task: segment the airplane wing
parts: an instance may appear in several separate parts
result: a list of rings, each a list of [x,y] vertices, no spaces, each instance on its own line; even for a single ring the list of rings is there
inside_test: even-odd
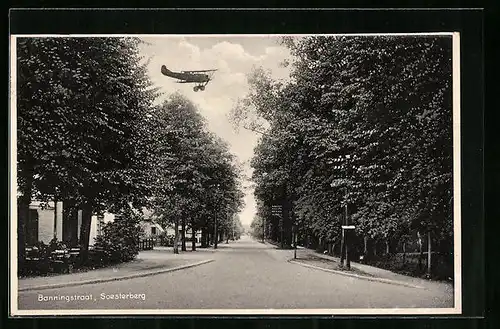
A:
[[[209,72],[213,72],[218,70],[216,69],[212,69],[208,70],[200,70],[184,71],[180,71],[183,73],[196,73]]]

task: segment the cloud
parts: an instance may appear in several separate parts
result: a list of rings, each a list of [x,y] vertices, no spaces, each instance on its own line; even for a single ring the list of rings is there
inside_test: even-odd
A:
[[[199,48],[193,45],[186,41],[187,40],[181,39],[178,44],[178,48],[180,52],[186,55],[187,56],[183,58],[186,60],[199,62],[201,59],[201,52]]]
[[[244,48],[239,44],[232,43],[227,41],[223,41],[214,45],[212,48],[207,51],[208,54],[214,56],[220,56],[223,58],[228,59],[234,61],[241,61],[245,62],[250,61],[255,61],[259,59],[253,56],[246,52]]]

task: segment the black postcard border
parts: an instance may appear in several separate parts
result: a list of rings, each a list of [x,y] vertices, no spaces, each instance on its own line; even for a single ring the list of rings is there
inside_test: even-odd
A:
[[[483,11],[479,9],[450,9],[348,10],[248,9],[170,9],[166,10],[110,9],[101,10],[91,9],[80,10],[46,9],[11,9],[9,16],[10,34],[212,34],[238,33],[266,34],[277,33],[281,34],[338,33],[385,33],[460,32],[461,54],[461,111],[462,231],[462,316],[434,316],[433,326],[441,327],[443,321],[450,321],[450,327],[460,328],[464,322],[455,319],[468,318],[468,327],[477,327],[485,313],[485,261],[484,246],[485,240],[484,217],[484,88]],[[266,319],[268,326],[272,324],[285,327],[293,327],[297,322],[290,320],[301,318],[315,327],[330,323],[331,319],[339,319],[334,323],[350,327],[349,321],[355,317],[360,324],[371,326],[374,318],[380,319],[393,318],[391,325],[384,321],[386,327],[405,325],[414,328],[430,316],[411,315],[412,320],[403,321],[389,316],[302,316],[298,314],[294,316],[188,316],[184,317],[170,316],[135,316],[139,328],[147,326],[159,328],[158,318],[169,319],[167,323],[176,328],[183,325],[190,327],[210,325],[206,322],[198,323],[196,319],[210,322],[223,317],[228,325],[233,321],[240,326],[255,318]],[[54,316],[44,319],[20,319],[10,320],[9,328],[23,323],[29,327],[52,327]],[[131,319],[121,317],[93,319],[91,326],[120,327],[130,324]],[[90,319],[85,316],[78,316],[80,325],[88,327]],[[59,325],[66,327],[70,319],[61,319]]]

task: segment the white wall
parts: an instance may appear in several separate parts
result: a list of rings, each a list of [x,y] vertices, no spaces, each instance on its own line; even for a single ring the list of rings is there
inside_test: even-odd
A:
[[[54,238],[54,202],[49,202],[47,208],[42,209],[40,202],[36,201],[32,201],[30,205],[30,209],[36,209],[38,213],[38,240],[43,242],[47,244]],[[62,240],[62,202],[57,202],[56,221],[56,236],[59,241]]]
[[[38,213],[38,240],[47,244],[54,238],[54,202],[49,202],[47,208],[43,209],[41,207],[41,202],[33,201],[30,205],[30,209],[36,209]],[[57,204],[56,224],[57,238],[60,242],[62,240],[63,224],[63,204],[60,200]],[[98,216],[92,216],[90,232],[89,244],[93,245],[94,241],[98,234]],[[145,231],[146,236],[151,236],[151,227],[157,227],[157,234],[159,234],[165,230],[158,224],[150,222],[142,222],[141,225]],[[115,219],[115,215],[110,213],[105,213],[103,223],[107,223],[112,221]],[[80,228],[82,221],[82,211],[78,210],[78,239],[80,234]],[[172,235],[174,230],[168,227],[167,231]]]
[[[97,237],[99,229],[98,228],[99,225],[98,216],[92,216],[91,228],[90,230],[89,245],[93,245],[96,237]],[[102,223],[103,224],[113,221],[115,218],[115,214],[105,213],[104,216]]]

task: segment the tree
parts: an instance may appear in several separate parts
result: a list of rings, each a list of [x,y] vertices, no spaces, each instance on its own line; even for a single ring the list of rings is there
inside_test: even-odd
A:
[[[233,114],[244,121],[253,116],[266,121],[260,127],[267,127],[252,161],[257,198],[263,201],[260,207],[267,207],[278,199],[276,195],[285,191],[303,235],[312,234],[321,241],[336,242],[343,215],[352,218],[360,235],[385,242],[389,253],[392,242],[407,234],[412,229],[431,232],[443,241],[452,241],[451,184],[452,153],[451,132],[451,39],[438,37],[351,37],[313,36],[296,40],[285,37],[284,42],[295,57],[290,82],[283,84],[275,83],[259,69],[248,79],[251,87],[248,97],[240,101]],[[278,225],[271,217],[271,225]]]
[[[177,229],[181,224],[183,233],[190,226],[193,232],[201,228],[203,233],[201,244],[205,245],[206,234],[208,229],[215,224],[215,218],[219,218],[219,224],[227,224],[228,218],[240,210],[243,196],[238,181],[239,172],[234,162],[234,158],[230,153],[226,144],[215,136],[207,131],[206,124],[195,105],[180,94],[174,94],[155,112],[157,144],[156,148],[161,169],[156,172],[159,187],[154,197],[155,212],[162,218],[163,225],[174,224],[176,232],[176,241],[174,245],[174,252],[178,253],[177,246],[178,238]],[[182,250],[186,250],[184,233],[182,238]]]
[[[83,209],[83,218],[80,243],[84,252],[88,247],[91,215],[106,209],[118,209],[131,202],[136,206],[145,203],[149,194],[146,170],[149,164],[144,159],[148,143],[143,140],[144,125],[156,94],[149,81],[137,50],[138,40],[134,38],[19,38],[18,43],[18,183],[21,196],[19,200],[20,258],[24,249],[23,235],[23,222],[26,217],[26,210],[33,195],[42,200],[56,199],[65,201],[65,206]]]

